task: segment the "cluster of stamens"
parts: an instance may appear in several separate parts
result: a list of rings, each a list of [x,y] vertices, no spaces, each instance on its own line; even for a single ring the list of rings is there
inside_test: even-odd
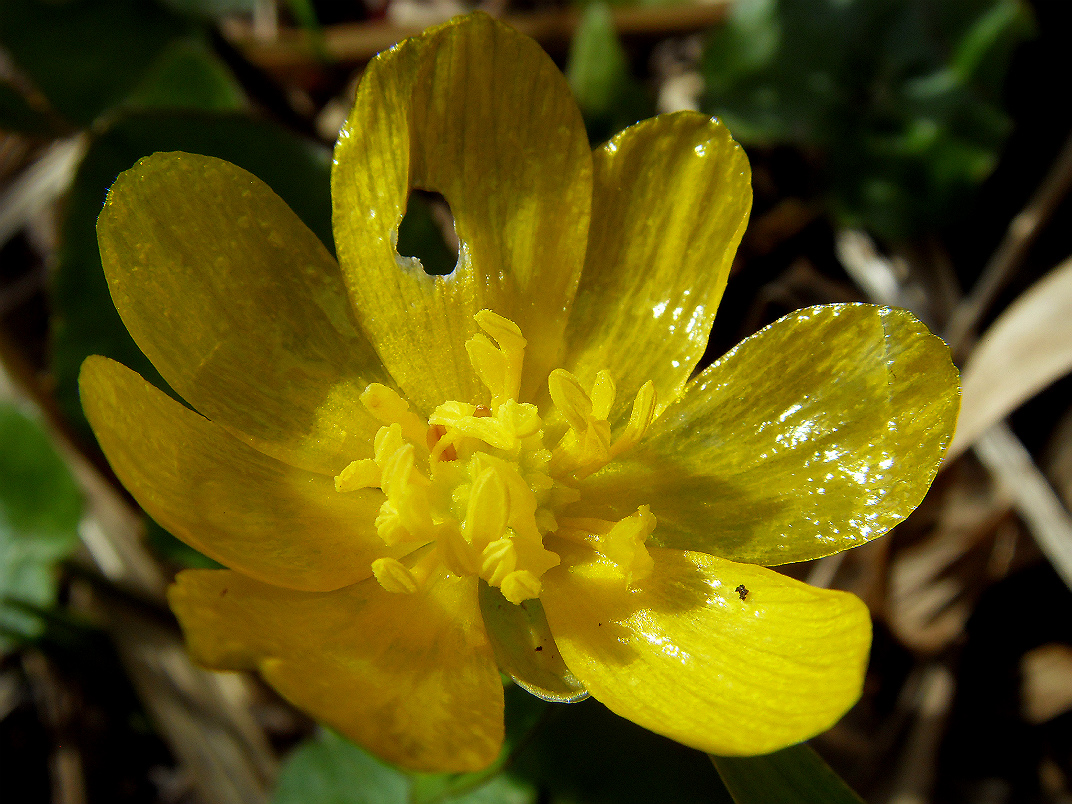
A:
[[[556,511],[580,499],[576,484],[638,442],[651,421],[656,403],[650,381],[637,392],[629,421],[615,439],[608,420],[615,396],[614,382],[606,371],[600,371],[589,393],[572,374],[557,368],[547,379],[552,403],[569,427],[551,450],[544,446],[544,423],[535,404],[518,402],[526,340],[515,323],[486,309],[475,315],[481,331],[466,343],[471,364],[493,398],[488,405],[447,400],[424,421],[396,391],[378,383],[367,386],[360,400],[382,425],[374,440],[374,457],[353,461],[334,480],[339,492],[378,487],[385,496],[374,525],[386,545],[412,547],[402,558],[380,558],[371,565],[377,581],[389,592],[415,592],[441,568],[457,576],[479,576],[515,605],[540,595],[542,574],[560,563],[559,556],[543,546],[547,534],[584,541],[620,568],[629,583],[651,571],[651,559],[644,545],[656,522],[646,505],[619,522],[590,519],[556,519]]]

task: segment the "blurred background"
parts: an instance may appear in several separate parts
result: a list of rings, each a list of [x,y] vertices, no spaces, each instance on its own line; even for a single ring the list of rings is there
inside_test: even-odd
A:
[[[873,611],[875,639],[864,697],[841,723],[811,744],[871,804],[1072,802],[1072,336],[1072,73],[1065,0],[714,0],[700,4],[653,0],[568,5],[564,0],[490,0],[479,7],[536,38],[567,73],[595,145],[644,116],[687,108],[722,117],[752,159],[755,204],[704,362],[792,309],[827,302],[869,301],[909,308],[949,342],[964,377],[963,409],[954,447],[928,498],[893,534],[847,553],[782,570],[811,583],[854,591]],[[86,355],[107,354],[162,383],[120,324],[102,274],[93,226],[115,175],[154,151],[183,150],[230,159],[268,182],[330,247],[330,151],[364,65],[379,49],[474,6],[445,0],[0,0],[0,801],[221,804],[729,802],[710,760],[615,717],[597,703],[550,705],[508,689],[506,751],[489,773],[461,776],[402,775],[293,710],[255,678],[202,672],[188,661],[162,592],[178,568],[213,564],[146,519],[109,472],[80,409],[75,378]],[[449,211],[440,199],[413,195],[399,235],[399,250],[435,272],[449,273],[457,255]]]

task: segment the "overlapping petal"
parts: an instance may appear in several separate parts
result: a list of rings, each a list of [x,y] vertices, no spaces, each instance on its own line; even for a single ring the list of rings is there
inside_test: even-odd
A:
[[[633,396],[648,379],[654,382],[661,409],[679,395],[705,349],[712,324],[751,205],[750,170],[746,156],[721,123],[696,113],[682,112],[646,120],[627,129],[594,152],[594,199],[585,266],[567,330],[568,356],[565,364],[588,388],[600,369],[608,369],[618,385],[618,400],[610,419],[612,423],[628,415]]]
[[[915,509],[932,481],[954,427],[959,401],[958,379],[945,344],[906,311],[862,305],[828,305],[794,312],[740,344],[690,382],[683,397],[661,415],[642,444],[585,483],[583,513],[617,519],[648,503],[660,524],[653,538],[665,546],[699,550],[739,561],[770,565],[815,558],[838,552],[881,535]]]
[[[294,589],[333,590],[371,576],[370,563],[389,552],[372,525],[383,496],[377,489],[343,495],[336,492],[332,478],[290,466],[251,448],[147,383],[138,374],[107,358],[95,356],[84,361],[80,377],[83,408],[117,476],[152,517],[183,541],[222,563],[265,582]]]
[[[442,577],[417,594],[392,594],[372,580],[330,593],[306,593],[277,589],[225,569],[181,572],[169,593],[169,602],[182,623],[194,658],[207,666],[225,669],[257,669],[279,692],[301,708],[317,713],[325,722],[386,759],[413,770],[468,771],[484,768],[496,757],[503,739],[503,689],[476,605],[476,580]]]
[[[545,574],[542,601],[565,662],[596,698],[614,712],[652,730],[709,753],[740,755],[767,753],[810,737],[834,724],[859,697],[870,644],[870,617],[864,604],[851,594],[814,588],[764,568],[731,562],[704,554],[659,548],[650,549],[655,567],[650,577],[626,587],[616,567],[583,547],[567,545],[563,565]]]
[[[308,469],[334,474],[365,450],[378,426],[358,401],[361,392],[369,382],[389,382],[377,356],[355,322],[337,264],[317,238],[269,187],[246,171],[216,158],[179,153],[160,153],[144,159],[117,178],[98,221],[98,240],[112,297],[131,335],[173,389],[204,415],[267,454]]]
[[[562,74],[534,41],[480,13],[441,26],[381,54],[370,64],[358,91],[355,106],[336,147],[332,184],[335,233],[340,262],[360,320],[397,383],[425,415],[445,399],[478,400],[486,393],[470,366],[464,343],[476,330],[473,314],[487,307],[517,323],[528,340],[521,398],[534,396],[561,357],[563,332],[582,265],[591,203],[591,157],[581,118]],[[434,278],[396,254],[395,241],[411,187],[441,192],[453,211],[462,251],[453,274]]]

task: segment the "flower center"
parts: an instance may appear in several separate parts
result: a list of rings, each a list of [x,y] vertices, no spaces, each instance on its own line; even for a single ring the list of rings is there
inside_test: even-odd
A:
[[[374,440],[374,457],[353,461],[334,480],[339,492],[378,487],[386,495],[375,522],[378,534],[388,546],[413,546],[404,557],[374,560],[371,571],[388,592],[417,592],[436,571],[479,576],[516,604],[540,596],[542,574],[560,563],[559,556],[543,545],[547,534],[584,541],[620,567],[628,582],[650,573],[651,560],[644,545],[656,522],[646,505],[617,523],[593,519],[559,519],[555,512],[581,498],[576,484],[637,443],[651,422],[656,396],[650,380],[636,395],[629,421],[615,439],[608,421],[616,390],[608,371],[600,371],[589,393],[570,372],[557,368],[548,378],[551,401],[569,427],[553,447],[545,445],[545,422],[534,404],[518,402],[526,340],[515,323],[486,309],[475,316],[481,331],[465,344],[473,368],[492,395],[490,406],[450,400],[438,406],[425,422],[398,393],[381,384],[369,384],[360,399],[382,425]]]

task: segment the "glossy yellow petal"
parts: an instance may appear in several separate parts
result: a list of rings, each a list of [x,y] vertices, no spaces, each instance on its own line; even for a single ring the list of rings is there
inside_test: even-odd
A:
[[[92,356],[84,362],[79,379],[85,413],[115,473],[144,509],[171,533],[217,561],[266,582],[297,589],[326,591],[369,578],[371,561],[389,552],[371,524],[384,497],[378,489],[339,494],[332,478],[284,464],[249,447],[147,383],[138,374],[107,358]]]
[[[658,522],[652,541],[670,547],[699,550],[739,561],[769,565],[822,557],[881,536],[918,506],[931,483],[954,428],[959,402],[959,383],[946,346],[907,311],[863,305],[832,305],[796,311],[741,343],[690,382],[683,397],[657,419],[643,442],[584,484],[583,508],[573,513],[615,520],[648,503]]]
[[[387,593],[374,579],[330,593],[304,593],[275,588],[226,570],[183,571],[169,592],[169,602],[179,618],[195,660],[219,669],[255,669],[288,700],[390,762],[412,770],[443,772],[474,771],[495,760],[503,739],[503,689],[476,605],[476,578],[440,578],[418,594]]]
[[[566,664],[597,699],[611,710],[651,730],[698,749],[723,755],[764,754],[812,736],[832,726],[859,697],[870,645],[870,618],[861,600],[847,593],[813,588],[765,568],[738,564],[700,553],[652,548],[653,574],[627,588],[616,569],[580,547],[569,546],[562,565],[544,575],[543,605]]]
[[[338,266],[319,240],[266,184],[238,167],[214,158],[180,153],[160,153],[146,158],[116,179],[98,221],[98,241],[113,300],[132,336],[170,385],[198,411],[265,453],[314,471],[336,474],[365,449],[379,425],[369,417],[357,398],[370,381],[387,382],[385,371],[354,320]]]
[[[607,368],[617,384],[618,395],[611,422],[627,416],[634,396],[647,379],[654,381],[660,410],[679,395],[705,349],[712,324],[738,244],[746,226],[752,198],[748,159],[721,123],[696,113],[684,112],[652,118],[626,129],[594,153],[594,196],[586,262],[567,331],[569,355],[565,364],[588,388],[599,370]]]
[[[583,260],[591,199],[591,157],[581,118],[562,74],[536,43],[481,13],[449,22],[381,54],[369,65],[358,90],[355,106],[336,147],[332,182],[335,236],[342,269],[362,323],[399,386],[425,415],[444,400],[485,401],[488,395],[472,369],[464,344],[477,330],[474,314],[486,307],[518,324],[527,341],[521,399],[535,395],[561,356],[563,330]],[[447,277],[428,277],[420,266],[399,258],[394,245],[411,187],[441,192],[451,207],[462,249],[457,268]]]
[[[588,697],[588,693],[565,665],[552,635],[539,600],[534,598],[517,605],[509,602],[497,588],[482,582],[479,589],[480,608],[499,668],[525,690],[544,700],[558,702],[576,702]]]

